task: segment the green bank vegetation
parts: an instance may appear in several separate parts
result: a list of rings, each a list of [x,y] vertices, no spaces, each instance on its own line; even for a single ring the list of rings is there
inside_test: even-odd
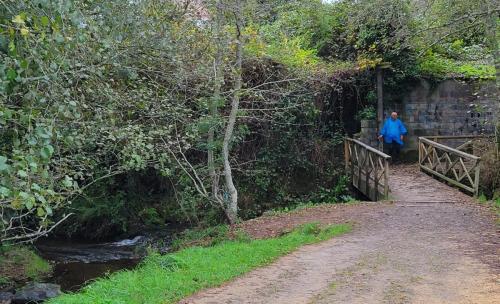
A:
[[[0,289],[10,287],[19,282],[26,282],[29,280],[39,280],[49,275],[52,271],[52,265],[43,259],[27,247],[17,246],[4,246],[0,248]]]
[[[258,240],[246,239],[242,240],[224,241],[210,247],[190,247],[171,254],[165,255],[151,254],[136,270],[118,272],[92,283],[76,294],[67,294],[49,301],[48,304],[102,304],[169,303],[173,303],[204,288],[217,286],[257,267],[271,263],[279,257],[292,251],[303,245],[319,242],[350,231],[351,227],[346,224],[322,227],[315,223],[311,223],[302,226],[287,234],[277,238]]]

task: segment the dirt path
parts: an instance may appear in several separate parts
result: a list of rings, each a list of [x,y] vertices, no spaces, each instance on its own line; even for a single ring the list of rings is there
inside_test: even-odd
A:
[[[500,303],[500,279],[499,241],[497,228],[490,213],[456,190],[437,183],[424,174],[416,174],[412,167],[400,167],[391,175],[394,203],[385,203],[324,207],[301,211],[293,215],[284,215],[279,218],[292,226],[302,222],[318,220],[324,223],[356,222],[354,232],[316,245],[306,246],[268,266],[254,271],[221,287],[203,291],[181,303],[417,303]],[[265,217],[249,223],[247,228],[257,227],[254,232],[265,231],[279,233],[275,225],[277,218],[270,219]]]

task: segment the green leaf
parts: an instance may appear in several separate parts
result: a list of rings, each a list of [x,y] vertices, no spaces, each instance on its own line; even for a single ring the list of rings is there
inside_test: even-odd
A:
[[[0,156],[0,172],[9,170],[10,168],[10,167],[7,163],[7,158],[4,156]]]
[[[22,59],[24,60],[21,60],[20,65],[21,68],[26,69],[28,68],[29,64],[27,60],[26,59]]]
[[[0,187],[0,197],[5,197],[3,198],[10,196],[11,192],[11,190],[5,187]]]
[[[17,73],[14,69],[10,68],[9,68],[6,73],[7,79],[11,81],[16,79],[17,75]]]
[[[64,180],[63,181],[63,185],[67,188],[69,188],[73,186],[73,182],[72,178],[66,175]]]
[[[42,25],[44,26],[48,26],[50,22],[49,18],[46,16],[42,16],[40,20]]]
[[[41,157],[45,159],[48,159],[53,155],[54,149],[51,145],[43,146],[40,152]]]
[[[17,175],[22,178],[24,178],[28,177],[28,173],[24,170],[18,170]]]
[[[28,200],[30,196],[27,192],[21,191],[19,193],[19,197],[20,197],[24,200]]]
[[[41,188],[37,183],[33,183],[31,186],[31,189],[36,191],[40,191],[41,189]]]
[[[17,15],[12,18],[12,22],[20,25],[25,24],[25,16],[22,14],[18,15]]]
[[[33,171],[37,171],[38,167],[38,164],[35,162],[30,162],[29,165],[32,170]]]
[[[34,201],[30,199],[29,199],[25,201],[25,205],[28,210],[31,210],[32,209],[34,205]]]
[[[36,129],[36,133],[38,137],[42,138],[47,139],[51,138],[52,134],[52,132],[51,131],[46,129],[42,127],[37,127]]]
[[[46,213],[44,209],[40,207],[38,207],[37,210],[37,216],[39,217],[43,217]]]

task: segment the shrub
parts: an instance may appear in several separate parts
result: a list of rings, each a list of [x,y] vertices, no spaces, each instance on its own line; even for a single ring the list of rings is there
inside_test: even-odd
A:
[[[496,149],[491,149],[481,156],[480,187],[480,192],[484,193],[487,197],[495,199],[500,198],[500,159],[497,155]]]
[[[376,111],[374,107],[370,106],[371,107],[366,107],[359,111],[356,116],[357,120],[372,120],[376,118]]]

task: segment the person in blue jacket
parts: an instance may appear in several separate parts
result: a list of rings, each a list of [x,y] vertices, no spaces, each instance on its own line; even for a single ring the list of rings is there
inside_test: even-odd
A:
[[[397,112],[392,112],[391,117],[386,120],[381,131],[379,135],[379,140],[384,140],[384,145],[387,149],[391,157],[393,162],[398,161],[401,148],[403,144],[404,135],[406,135],[407,131],[402,121],[398,119],[398,115]]]

